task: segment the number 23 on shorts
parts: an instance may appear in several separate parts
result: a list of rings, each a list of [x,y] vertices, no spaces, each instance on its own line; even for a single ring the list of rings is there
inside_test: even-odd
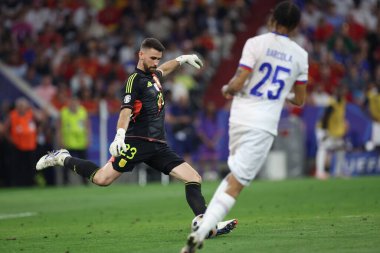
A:
[[[137,148],[133,147],[130,146],[130,144],[126,144],[126,151],[121,151],[120,154],[129,160],[132,160],[137,152]]]

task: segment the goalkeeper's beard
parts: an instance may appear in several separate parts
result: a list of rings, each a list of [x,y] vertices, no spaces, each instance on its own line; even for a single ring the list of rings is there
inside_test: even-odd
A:
[[[157,67],[153,66],[149,66],[145,63],[143,63],[144,68],[145,72],[155,73],[154,72],[156,71]]]

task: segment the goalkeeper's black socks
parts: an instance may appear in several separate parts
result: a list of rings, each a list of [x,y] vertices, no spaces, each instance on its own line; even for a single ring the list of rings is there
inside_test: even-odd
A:
[[[197,182],[189,182],[185,184],[186,196],[187,201],[195,216],[205,213],[207,206],[206,208],[206,203],[204,198],[201,192],[201,184]]]
[[[95,174],[98,170],[99,168],[97,165],[90,161],[74,157],[67,157],[64,161],[64,167],[69,169],[82,176],[88,179],[92,182],[92,180]]]

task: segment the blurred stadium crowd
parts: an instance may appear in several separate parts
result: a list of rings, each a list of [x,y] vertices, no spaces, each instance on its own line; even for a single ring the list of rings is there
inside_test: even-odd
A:
[[[206,178],[213,179],[218,177],[220,161],[225,161],[227,154],[228,103],[220,108],[209,98],[203,96],[206,88],[212,88],[212,79],[217,73],[219,64],[225,59],[241,57],[231,54],[231,49],[238,38],[239,33],[252,28],[245,21],[252,13],[251,5],[261,1],[238,0],[198,1],[162,0],[157,1],[119,0],[3,0],[0,4],[0,59],[14,74],[27,82],[41,100],[49,101],[60,113],[77,97],[87,116],[99,115],[99,100],[104,99],[111,114],[118,113],[125,78],[135,69],[140,42],[146,37],[154,37],[162,41],[166,48],[162,62],[183,54],[198,53],[206,65],[200,72],[184,67],[165,81],[168,139],[175,150],[190,162],[198,162],[197,167]],[[337,89],[343,89],[348,102],[359,107],[364,115],[371,119],[375,118],[368,109],[368,96],[380,93],[380,3],[376,0],[323,0],[317,1],[299,0],[295,2],[302,8],[302,25],[294,39],[309,52],[309,94],[308,105],[323,108],[328,106]],[[55,175],[48,172],[36,178],[33,167],[38,156],[57,146],[65,146],[59,125],[61,121],[53,118],[44,110],[31,105],[31,101],[13,97],[1,100],[0,127],[0,186],[24,186],[44,182],[55,185]],[[30,124],[25,127],[26,134],[18,139],[16,126],[12,125],[12,114],[24,111],[30,112]],[[304,110],[288,107],[289,115],[300,117]],[[82,132],[89,139],[86,145],[91,145],[91,131]],[[267,31],[263,17],[263,26],[257,30],[257,34]],[[255,35],[256,30],[252,30],[251,36]]]

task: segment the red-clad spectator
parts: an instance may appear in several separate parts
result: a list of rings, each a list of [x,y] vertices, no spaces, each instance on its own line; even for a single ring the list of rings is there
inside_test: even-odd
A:
[[[54,97],[52,98],[51,103],[57,110],[59,110],[65,106],[66,106],[68,102],[68,98],[71,97],[71,93],[70,90],[65,82],[60,82],[57,87],[57,91]]]
[[[339,79],[337,75],[335,75],[335,74],[332,67],[326,64],[321,64],[319,75],[316,79],[315,81],[321,85],[324,89],[326,91],[331,94],[332,94],[334,90],[335,90],[339,83]]]
[[[216,47],[213,38],[207,29],[205,29],[202,33],[197,39],[195,43],[195,47],[199,47],[201,50],[210,51],[214,50]]]
[[[365,27],[359,23],[354,20],[350,14],[347,19],[347,23],[346,24],[348,27],[348,34],[351,39],[356,42],[358,42],[364,38],[366,37],[367,31]]]
[[[313,39],[324,42],[333,35],[334,31],[334,26],[331,24],[327,23],[325,18],[324,17],[320,18],[320,19],[316,28],[313,35]]]
[[[87,112],[92,115],[95,114],[97,114],[99,110],[99,102],[98,98],[94,96],[89,88],[84,88],[79,91],[79,95],[78,93],[81,103],[81,105],[86,108]]]
[[[112,57],[110,62],[101,67],[101,71],[100,72],[105,79],[108,80],[116,79],[120,81],[122,81],[126,80],[127,76],[127,74],[124,68],[119,62],[116,55],[113,57]]]
[[[103,25],[110,31],[115,29],[117,24],[119,23],[121,18],[122,14],[121,10],[114,5],[114,1],[110,0],[106,0],[105,3],[105,7],[101,10],[98,13],[98,21]]]
[[[319,62],[315,60],[311,59],[309,61],[309,76],[308,83],[309,83],[308,87],[310,90],[312,86],[319,80],[320,76],[320,66],[321,66]]]
[[[97,77],[99,73],[100,70],[100,66],[97,58],[96,59],[96,55],[93,55],[89,56],[88,53],[84,53],[76,59],[74,63],[76,69],[81,69],[93,79]]]
[[[110,83],[107,87],[105,97],[108,107],[109,112],[112,113],[116,113],[120,111],[120,105],[121,107],[120,99],[120,95],[119,93],[121,89],[122,85],[122,83],[117,80],[114,80],[110,82]]]
[[[72,65],[73,60],[74,60],[72,55],[68,54],[64,54],[66,55],[63,55],[62,59],[59,65],[56,66],[53,70],[54,75],[57,76],[61,77],[67,82],[69,82],[74,75],[76,70],[76,68],[73,63]]]
[[[50,24],[46,24],[43,30],[39,36],[38,39],[39,44],[46,48],[50,47],[53,43],[61,43],[63,39],[61,35],[55,31],[55,27],[54,26]]]
[[[63,0],[63,4],[64,6],[72,11],[74,11],[81,7],[81,6],[85,5],[84,0]],[[53,0],[49,0],[51,1]],[[54,0],[53,2],[55,2]]]

